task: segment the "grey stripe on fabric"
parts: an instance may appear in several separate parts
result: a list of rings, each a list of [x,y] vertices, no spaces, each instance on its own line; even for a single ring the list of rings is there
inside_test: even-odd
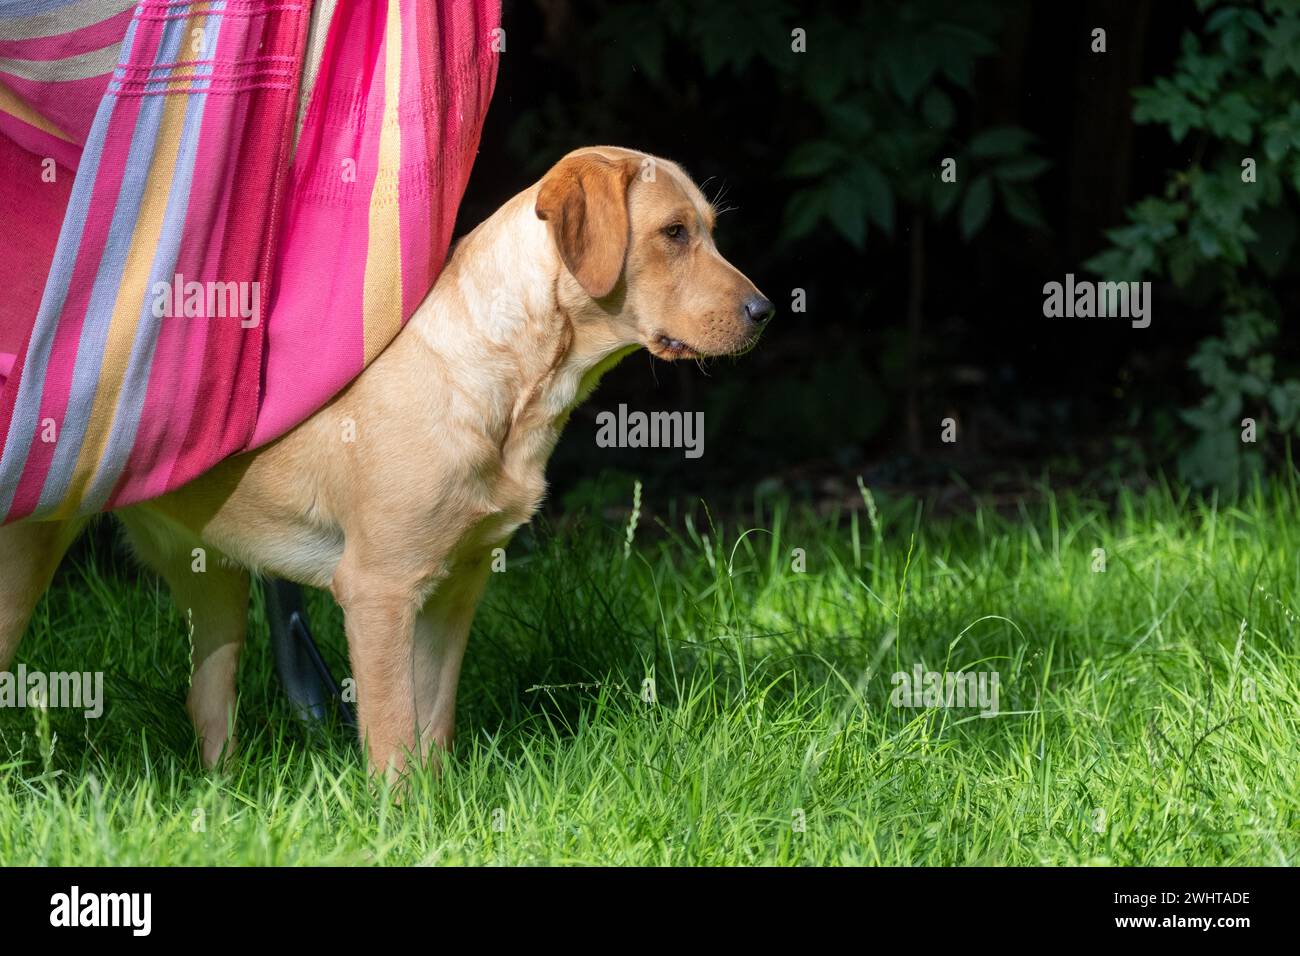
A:
[[[58,60],[29,60],[0,57],[0,72],[28,80],[40,82],[67,82],[99,76],[112,72],[117,64],[121,42],[117,41],[101,49]]]
[[[24,40],[63,35],[105,21],[136,5],[139,0],[82,0],[51,12],[35,14],[12,19],[0,18],[0,40],[9,41]]]

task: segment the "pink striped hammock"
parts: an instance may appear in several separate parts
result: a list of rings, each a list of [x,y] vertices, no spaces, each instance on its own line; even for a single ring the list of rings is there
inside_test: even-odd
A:
[[[0,524],[25,517],[66,518],[146,500],[182,485],[230,455],[272,441],[321,407],[387,345],[431,288],[444,261],[496,77],[500,0],[0,0],[0,263],[6,288],[0,306]]]

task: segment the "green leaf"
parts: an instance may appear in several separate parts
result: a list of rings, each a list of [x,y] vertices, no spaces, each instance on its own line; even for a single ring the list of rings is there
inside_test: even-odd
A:
[[[856,189],[846,179],[834,184],[830,192],[828,207],[829,218],[840,234],[852,245],[859,250],[864,246],[866,236],[865,200],[862,192]]]
[[[1284,382],[1274,384],[1270,393],[1270,403],[1277,418],[1279,428],[1285,431],[1291,431],[1300,419],[1300,381],[1289,379]]]
[[[1276,278],[1290,261],[1298,230],[1296,216],[1284,207],[1272,207],[1262,211],[1254,221],[1259,236],[1248,245],[1248,252],[1266,275]]]
[[[1008,182],[1018,182],[1035,178],[1051,166],[1050,161],[1037,156],[1027,155],[1020,158],[1008,160],[994,167],[992,173],[995,178]]]
[[[935,72],[937,65],[917,37],[913,37],[902,42],[891,45],[886,55],[885,66],[896,92],[905,105],[910,106]]]
[[[1283,159],[1291,147],[1291,134],[1289,130],[1275,129],[1266,136],[1264,144],[1265,154],[1269,162],[1276,163]]]
[[[1228,485],[1239,475],[1241,443],[1236,433],[1227,428],[1220,426],[1211,430],[1206,425],[1188,451],[1179,454],[1179,471],[1181,476],[1200,485]]]
[[[1167,254],[1170,277],[1178,287],[1185,288],[1194,280],[1202,263],[1200,258],[1195,252],[1190,243],[1181,241],[1174,244]]]
[[[1112,281],[1129,280],[1135,276],[1129,270],[1129,255],[1121,249],[1111,248],[1103,251],[1087,260],[1084,264],[1084,268],[1091,273]]]
[[[961,194],[961,186],[957,183],[944,182],[940,177],[935,176],[931,189],[931,205],[935,214],[935,218],[940,220],[944,218],[952,208]]]
[[[963,239],[968,241],[983,228],[991,212],[993,203],[993,192],[991,180],[986,176],[980,176],[974,181],[964,197],[960,214],[960,226]]]
[[[853,169],[853,185],[860,194],[867,214],[873,223],[891,236],[894,228],[895,206],[894,195],[888,180],[878,167],[868,161],[860,161]]]
[[[826,140],[816,140],[800,144],[794,149],[784,164],[783,171],[788,176],[806,178],[822,175],[840,162],[845,155],[844,147],[839,143]]]
[[[793,242],[810,234],[823,217],[826,206],[825,195],[821,189],[804,189],[793,194],[786,204],[782,229],[782,237],[786,243]]]
[[[921,115],[929,125],[939,130],[946,130],[950,128],[955,120],[955,109],[950,98],[940,88],[934,87],[927,91],[922,99],[921,108]]]
[[[970,90],[972,78],[972,64],[970,60],[962,58],[949,61],[944,63],[941,68],[944,75],[949,80],[957,87],[963,90]]]
[[[1013,219],[1022,224],[1036,229],[1047,230],[1048,226],[1033,195],[1025,187],[1011,186],[1004,183],[999,188],[1008,213]]]
[[[826,112],[832,126],[836,131],[843,134],[843,138],[851,140],[859,140],[868,136],[874,130],[874,120],[868,109],[857,103],[839,103],[829,108]]]
[[[1190,100],[1185,92],[1168,79],[1161,77],[1150,87],[1134,91],[1134,120],[1139,123],[1162,123],[1170,126],[1170,134],[1176,142],[1181,142],[1191,128],[1200,128],[1203,122],[1202,109]]]
[[[1249,143],[1253,137],[1253,124],[1257,122],[1259,114],[1241,93],[1232,93],[1225,96],[1206,110],[1205,117],[1209,130],[1217,136],[1229,138],[1241,144]]]
[[[1020,127],[994,127],[977,134],[970,142],[968,148],[971,155],[978,158],[997,158],[1010,156],[1019,152],[1033,140],[1033,135]]]
[[[1293,15],[1279,17],[1268,35],[1269,42],[1265,46],[1262,61],[1264,75],[1272,81],[1288,71],[1294,74],[1300,74],[1300,18]]]

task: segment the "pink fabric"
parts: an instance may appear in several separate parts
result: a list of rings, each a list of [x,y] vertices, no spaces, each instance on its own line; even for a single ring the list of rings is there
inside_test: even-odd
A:
[[[151,377],[142,416],[142,430],[113,499],[120,501],[144,500],[188,482],[231,453],[246,448],[256,425],[261,368],[265,357],[265,328],[245,329],[237,322],[203,322],[207,330],[180,321],[163,325]],[[276,230],[282,220],[284,167],[287,163],[292,116],[287,116],[278,153],[270,151],[257,123],[269,113],[279,118],[286,91],[292,89],[292,76],[281,86],[262,72],[257,87],[247,95],[208,98],[189,202],[189,218],[212,223],[212,230],[186,229],[180,245],[180,262],[189,264],[189,275],[260,276],[262,316],[268,313]],[[257,65],[255,58],[300,50],[305,41],[304,24],[272,18],[263,35],[250,31],[241,36],[244,58]],[[266,216],[248,215],[243,205],[247,195],[267,197]],[[233,399],[223,416],[213,416],[207,405],[213,395],[232,394]],[[183,419],[181,410],[188,410],[188,428],[170,427]]]
[[[0,225],[23,223],[22,228],[0,228],[0,260],[6,269],[4,292],[0,297],[0,351],[19,353],[23,350],[42,295],[73,179],[72,170],[60,164],[54,169],[55,181],[37,189],[0,189]],[[22,143],[5,135],[4,120],[7,114],[0,113],[0,183],[41,183],[42,158],[50,153],[29,151]],[[24,124],[19,124],[35,133],[44,134]]]
[[[76,171],[81,152],[80,147],[76,144],[51,134],[7,113],[0,112],[0,138],[5,138],[35,156],[52,158],[69,173]]]
[[[0,16],[0,56],[53,63],[122,42],[114,71],[74,81],[41,83],[0,74],[0,213],[23,229],[0,229],[0,253],[18,272],[0,303],[0,524],[27,516],[60,517],[127,505],[176,489],[232,454],[272,441],[324,405],[375,357],[422,301],[443,265],[496,77],[499,0],[337,0],[295,152],[292,143],[312,0],[228,0],[196,9],[191,0],[143,0],[129,11],[51,37],[6,38]],[[158,313],[157,283],[171,284],[178,273],[184,281],[255,288],[258,322],[245,324],[242,316]],[[34,190],[47,156],[59,163],[57,180]],[[195,50],[193,33],[214,42]],[[82,59],[59,69],[85,70]]]
[[[125,165],[106,163],[101,166],[101,176],[96,180],[79,254],[74,265],[69,291],[55,333],[54,344],[46,370],[38,417],[40,421],[52,421],[61,429],[66,417],[79,344],[102,249],[106,242],[115,202],[125,170]],[[44,478],[51,465],[57,445],[41,441],[33,441],[28,454],[23,481],[17,486],[7,519],[14,520],[34,513],[38,505]],[[140,102],[132,99],[113,115],[106,136],[108,152],[115,148],[124,155],[129,145]],[[5,397],[12,395],[15,390],[6,388]]]
[[[106,91],[109,75],[100,76],[54,84],[45,84],[0,72],[0,82],[11,89],[74,142],[81,144],[87,140],[98,106]]]
[[[13,40],[0,39],[0,57],[40,61],[52,61],[99,50],[121,41],[133,16],[134,8],[128,7],[112,17],[76,30],[47,36]]]
[[[339,312],[362,313],[364,265],[375,253],[367,247],[367,224],[376,171],[383,104],[389,94],[384,85],[386,3],[341,4],[331,30],[292,170],[290,210],[282,230],[269,326],[264,396],[252,448],[274,440],[323,405],[322,396],[333,396],[364,368],[362,324],[330,321]],[[466,187],[495,80],[497,57],[490,49],[501,11],[495,0],[461,0],[449,3],[420,0],[402,3],[401,158],[396,199],[400,213],[402,322],[407,320],[427,294],[444,263],[461,197]],[[355,162],[356,180],[348,183],[340,174],[345,159]]]

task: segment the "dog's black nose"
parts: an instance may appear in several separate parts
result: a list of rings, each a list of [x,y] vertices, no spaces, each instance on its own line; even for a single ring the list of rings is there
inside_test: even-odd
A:
[[[773,317],[775,310],[773,303],[760,295],[748,299],[744,306],[746,317],[752,322],[758,325],[763,325]]]

